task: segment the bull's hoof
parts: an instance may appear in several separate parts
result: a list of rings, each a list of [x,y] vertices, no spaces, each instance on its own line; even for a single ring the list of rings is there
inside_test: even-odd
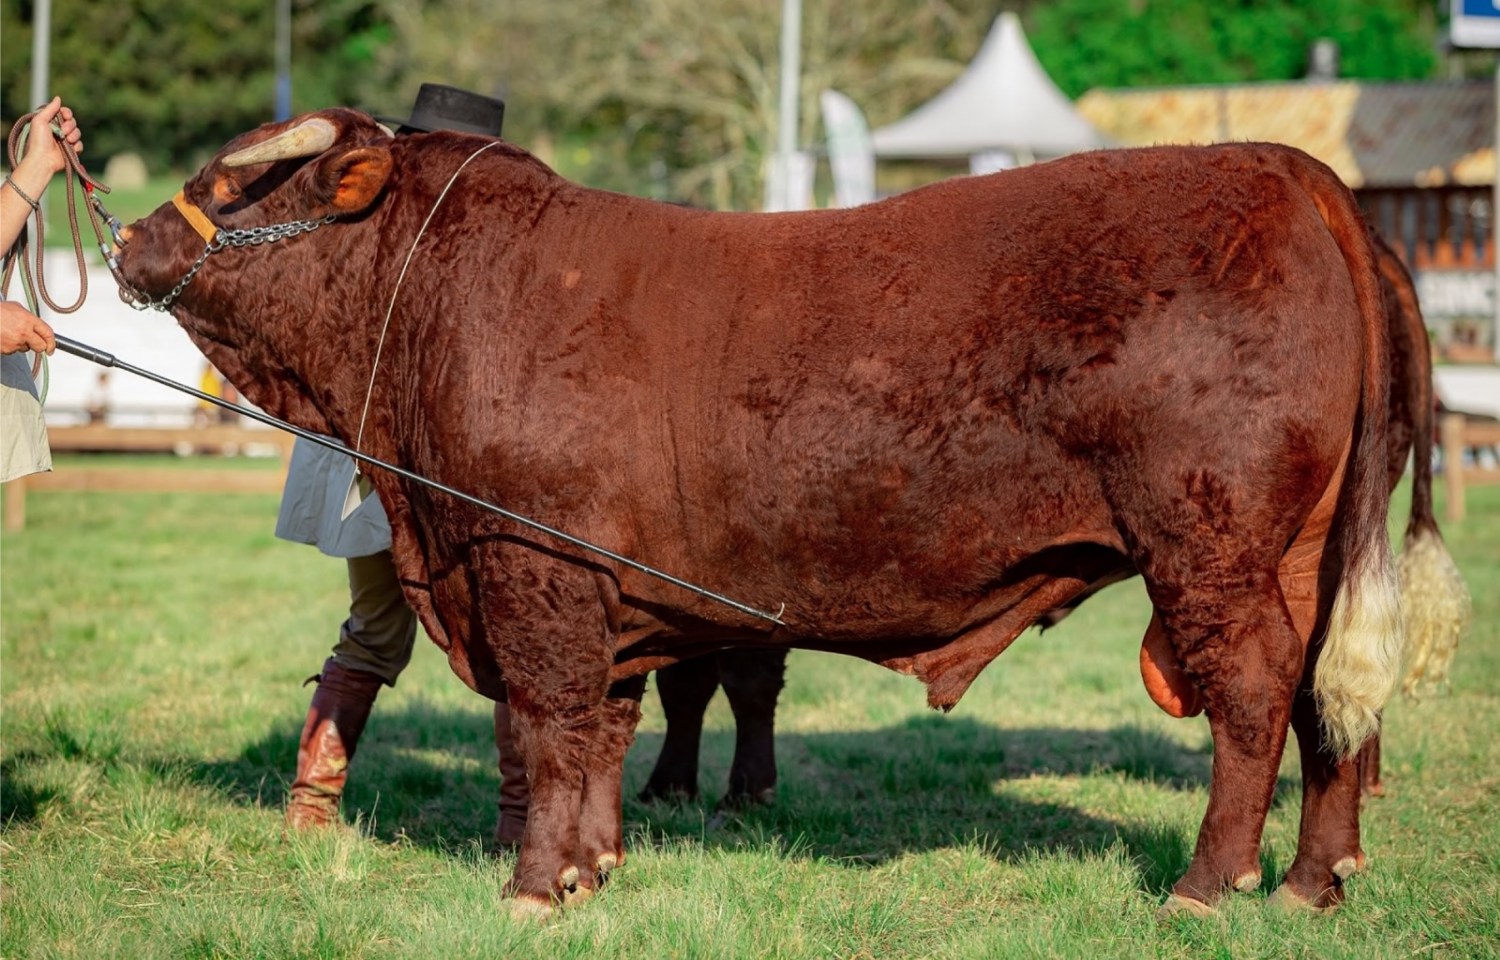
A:
[[[1335,900],[1321,905],[1283,884],[1268,897],[1267,906],[1286,913],[1310,913],[1324,915],[1334,912],[1338,905]]]
[[[1179,916],[1190,916],[1196,918],[1209,918],[1218,915],[1213,907],[1203,901],[1173,893],[1169,895],[1157,912],[1157,921],[1164,921]]]
[[[581,872],[576,866],[569,866],[560,873],[558,879],[558,899],[564,908],[582,905],[594,896],[595,891],[592,886],[580,884]]]
[[[545,921],[550,918],[553,912],[553,907],[550,899],[526,894],[518,894],[511,900],[510,909],[512,919],[517,923],[532,922],[537,923]]]
[[[649,782],[638,795],[638,800],[644,803],[652,803],[658,801],[680,804],[695,803],[697,799],[697,791],[695,785],[691,787],[677,784]]]
[[[607,883],[613,870],[619,865],[620,859],[613,853],[606,853],[600,855],[596,860],[594,868],[595,878],[595,886],[601,888]]]
[[[771,805],[775,802],[776,789],[774,785],[756,791],[746,792],[727,793],[719,802],[716,807],[717,812],[738,812]]]

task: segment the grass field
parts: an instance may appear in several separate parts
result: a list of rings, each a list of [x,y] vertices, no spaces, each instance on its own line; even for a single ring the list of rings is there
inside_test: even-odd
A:
[[[1029,632],[982,676],[951,716],[926,711],[920,684],[853,659],[794,653],[777,723],[781,789],[775,805],[718,823],[711,810],[726,777],[733,727],[721,697],[710,714],[700,806],[625,805],[631,859],[596,900],[542,925],[514,922],[498,895],[511,863],[486,856],[497,783],[488,712],[425,639],[398,687],[381,695],[355,764],[344,813],[356,829],[285,838],[279,819],[309,693],[299,684],[321,664],[346,608],[342,563],[273,539],[274,496],[31,494],[27,530],[0,541],[3,830],[0,834],[0,954],[7,958],[904,957],[1474,957],[1500,952],[1500,488],[1472,491],[1468,519],[1445,533],[1476,598],[1476,626],[1456,661],[1451,695],[1425,702],[1395,701],[1387,712],[1385,756],[1389,795],[1369,805],[1363,821],[1371,868],[1351,881],[1348,904],[1331,918],[1276,913],[1264,904],[1293,857],[1301,792],[1290,753],[1265,835],[1263,889],[1229,900],[1216,919],[1155,921],[1154,910],[1189,859],[1204,805],[1210,760],[1206,721],[1171,721],[1146,699],[1135,662],[1149,609],[1137,582],[1108,589],[1053,632]],[[648,690],[645,717],[625,775],[629,796],[642,786],[661,741],[660,707]]]

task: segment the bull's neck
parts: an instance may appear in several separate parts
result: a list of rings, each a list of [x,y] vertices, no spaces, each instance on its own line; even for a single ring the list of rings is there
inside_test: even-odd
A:
[[[204,277],[173,313],[205,355],[246,398],[269,414],[304,429],[334,435],[351,444],[370,384],[378,323],[372,303],[380,298],[369,279],[374,274],[373,253],[360,254],[367,246],[348,233],[334,249],[255,251],[262,258],[241,264],[226,264],[224,272]],[[349,226],[365,236],[378,236],[378,226],[368,222]]]

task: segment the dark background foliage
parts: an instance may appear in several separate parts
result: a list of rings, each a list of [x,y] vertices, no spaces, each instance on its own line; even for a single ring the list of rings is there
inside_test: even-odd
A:
[[[719,207],[753,207],[759,202],[763,164],[775,144],[781,4],[772,0],[291,0],[293,108],[299,112],[336,104],[401,114],[422,80],[439,80],[507,98],[507,138],[535,151],[570,176],[598,186]],[[1039,59],[1060,87],[1072,97],[1095,88],[1296,79],[1305,74],[1310,44],[1322,36],[1338,41],[1344,77],[1367,79],[1429,78],[1467,69],[1492,70],[1493,58],[1448,58],[1440,48],[1442,3],[1428,0],[1073,0],[1008,4],[988,0],[804,0],[800,137],[807,145],[819,137],[817,95],[826,86],[852,94],[875,126],[898,118],[952,81],[972,57],[1000,9],[1018,9]],[[124,150],[139,153],[154,174],[190,170],[230,137],[272,118],[275,100],[275,7],[266,0],[56,0],[52,5],[51,89],[76,108],[86,129],[91,167]],[[7,123],[29,109],[33,0],[0,0],[0,95]]]

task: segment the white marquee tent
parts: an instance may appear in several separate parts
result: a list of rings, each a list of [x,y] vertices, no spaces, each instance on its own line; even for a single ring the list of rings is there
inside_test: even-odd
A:
[[[1008,11],[1001,14],[972,62],[953,84],[903,119],[872,131],[873,152],[881,158],[933,159],[964,158],[1004,151],[1021,163],[1104,146],[1105,141],[1046,74],[1027,42],[1017,15]]]

